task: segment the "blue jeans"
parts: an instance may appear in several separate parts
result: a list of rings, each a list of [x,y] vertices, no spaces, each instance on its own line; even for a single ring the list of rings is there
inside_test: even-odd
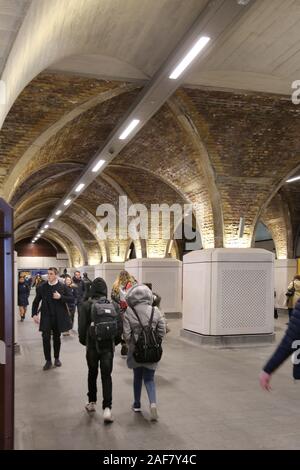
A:
[[[156,392],[154,378],[155,370],[149,369],[145,367],[138,367],[133,369],[134,376],[134,380],[133,384],[134,388],[134,407],[139,408],[141,403],[141,397],[142,383],[144,379],[144,382],[150,403],[156,403]]]

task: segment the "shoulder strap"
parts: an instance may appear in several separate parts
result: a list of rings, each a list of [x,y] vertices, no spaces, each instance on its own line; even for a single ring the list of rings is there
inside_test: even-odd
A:
[[[133,308],[135,307],[131,307],[131,308],[133,312],[137,318],[140,324],[142,329],[144,330],[144,327],[135,309]],[[154,312],[154,309],[156,308],[152,307],[151,315],[149,321],[148,325],[150,328],[153,320]]]

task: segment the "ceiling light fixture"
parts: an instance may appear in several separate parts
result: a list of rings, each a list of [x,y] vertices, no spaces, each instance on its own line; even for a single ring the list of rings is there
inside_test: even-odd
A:
[[[44,229],[46,229],[50,226],[48,224],[44,226]]]
[[[171,79],[177,79],[190,64],[196,57],[204,48],[210,40],[210,38],[206,36],[202,36],[195,44],[181,61],[173,71],[169,77]]]
[[[51,223],[56,219],[53,218],[52,217],[49,221],[49,223]]]
[[[46,230],[41,230],[41,234],[43,234],[45,231]]]
[[[61,214],[63,212],[60,210],[59,209],[56,213],[57,216]]]
[[[136,127],[140,122],[140,120],[138,119],[133,119],[129,125],[127,127],[122,133],[119,137],[120,140],[125,140],[128,136]]]
[[[85,186],[85,184],[84,183],[80,183],[75,190],[77,193],[81,191]]]
[[[294,177],[287,180],[285,181],[288,183],[294,182],[295,181],[300,180],[300,175],[295,177]]]
[[[71,202],[71,199],[67,199],[64,203],[64,206],[68,206]]]
[[[96,164],[92,170],[93,173],[98,172],[98,170],[102,167],[105,162],[106,161],[102,159],[100,160],[99,160],[97,164]]]

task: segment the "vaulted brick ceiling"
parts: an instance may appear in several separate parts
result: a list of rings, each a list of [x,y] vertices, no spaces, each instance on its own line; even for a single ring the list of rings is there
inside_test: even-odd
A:
[[[143,128],[137,135],[65,213],[60,221],[78,234],[87,253],[100,259],[104,248],[96,237],[96,209],[100,203],[110,203],[117,207],[120,194],[127,194],[132,202],[180,204],[192,202],[201,215],[200,229],[205,246],[230,246],[230,238],[238,225],[240,216],[246,216],[246,234],[250,241],[261,212],[288,175],[297,169],[300,161],[300,145],[297,137],[300,117],[300,110],[282,97],[273,95],[232,93],[191,88],[185,88],[178,91]],[[21,94],[8,115],[0,135],[1,152],[0,157],[2,195],[7,197],[15,208],[15,227],[19,230],[18,237],[31,236],[73,185],[85,167],[132,104],[140,89],[137,85],[106,81],[47,71],[35,78]],[[292,187],[287,191],[291,208],[293,232],[299,227],[300,211],[296,202],[298,187],[295,183],[295,194],[291,195]],[[78,259],[82,256],[62,231],[52,234],[67,246],[71,257]],[[17,180],[12,176],[17,172]]]

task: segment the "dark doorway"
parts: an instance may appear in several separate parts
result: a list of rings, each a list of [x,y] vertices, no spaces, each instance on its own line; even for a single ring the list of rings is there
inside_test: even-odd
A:
[[[13,245],[13,210],[4,200],[0,198],[0,342],[0,424],[0,450],[6,450],[13,449],[14,443],[14,311],[13,262],[14,254]]]

